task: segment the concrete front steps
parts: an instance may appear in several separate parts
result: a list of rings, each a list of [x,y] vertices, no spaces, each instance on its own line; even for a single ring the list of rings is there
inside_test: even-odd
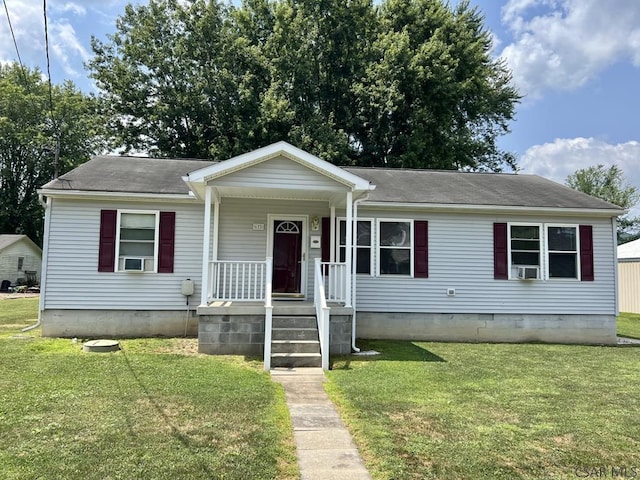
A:
[[[273,316],[272,322],[271,364],[272,368],[283,367],[289,368],[298,367],[321,367],[322,363],[317,323],[315,316],[291,315]]]

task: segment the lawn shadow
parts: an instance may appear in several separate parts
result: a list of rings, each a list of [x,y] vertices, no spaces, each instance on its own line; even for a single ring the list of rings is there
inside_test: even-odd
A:
[[[215,478],[215,472],[194,452],[198,451],[198,447],[189,436],[181,432],[171,419],[165,412],[154,396],[138,375],[127,355],[123,348],[120,353],[129,372],[143,393],[146,399],[164,422],[170,429],[171,435],[179,441],[183,445],[185,449],[196,461],[204,473],[210,478]],[[133,432],[133,426],[129,415],[125,414],[127,423],[131,434],[135,436]],[[118,383],[118,378],[115,382]]]
[[[354,354],[349,355],[332,357],[332,368],[343,369],[349,369],[352,361],[363,362],[397,361],[420,362],[446,362],[445,359],[417,344],[411,341],[383,340],[359,340],[360,355]],[[378,352],[378,354],[361,354],[366,352]]]

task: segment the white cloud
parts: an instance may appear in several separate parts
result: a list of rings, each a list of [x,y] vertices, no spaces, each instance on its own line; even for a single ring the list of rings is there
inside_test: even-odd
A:
[[[522,93],[534,98],[540,96],[544,90],[573,90],[583,85],[609,66],[620,61],[630,61],[640,67],[640,2],[636,0],[563,0],[509,0],[502,10],[502,20],[513,36],[514,41],[504,47],[501,54],[506,60],[513,73],[515,82]]]
[[[89,59],[87,47],[82,44],[68,16],[75,20],[88,14],[85,6],[70,1],[62,2],[53,0],[48,6],[47,17],[51,65],[53,69],[57,66],[63,70],[66,76],[77,78],[84,74],[81,70],[83,62]],[[41,3],[30,0],[13,0],[7,5],[9,12],[15,36],[23,63],[30,68],[39,67],[42,71],[46,71],[46,63],[44,17]],[[5,14],[3,11],[0,21],[0,61],[5,62],[16,61],[17,57],[13,41]]]
[[[530,147],[523,155],[518,163],[523,173],[536,174],[564,184],[567,177],[576,171],[590,166],[601,165],[608,167],[615,164],[623,171],[627,183],[640,189],[640,141],[631,141],[624,143],[612,144],[592,138],[585,138],[579,137],[568,139],[556,139],[552,142]],[[637,207],[633,213],[640,216],[640,211]]]
[[[80,75],[72,64],[73,59],[77,61],[78,57],[84,62],[89,60],[90,56],[87,50],[78,39],[73,26],[68,23],[58,23],[52,26],[51,33],[51,47],[66,73],[75,77]]]
[[[70,12],[76,15],[81,16],[86,15],[86,8],[83,6],[72,2],[68,2],[61,5],[54,4],[53,8],[62,12]]]

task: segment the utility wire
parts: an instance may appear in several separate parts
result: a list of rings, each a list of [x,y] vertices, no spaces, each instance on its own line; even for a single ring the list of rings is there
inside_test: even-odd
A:
[[[24,66],[20,55],[18,46],[9,13],[6,0],[3,1],[3,2],[6,15],[11,34],[16,52],[18,60],[20,66],[20,70],[22,74],[26,89],[28,94],[30,94],[29,84],[26,75]]]
[[[54,179],[58,178],[59,170],[60,139],[59,129],[55,119],[54,112],[52,88],[50,65],[50,63],[48,33],[47,6],[45,0],[43,0],[44,22],[46,59],[48,80],[49,100],[49,104],[54,133],[56,141],[54,157]]]

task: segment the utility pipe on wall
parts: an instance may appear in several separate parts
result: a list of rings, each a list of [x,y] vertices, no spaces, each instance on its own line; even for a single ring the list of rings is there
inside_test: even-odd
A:
[[[356,246],[357,242],[357,233],[358,211],[358,204],[367,199],[368,195],[365,194],[353,202],[353,218],[352,218],[354,227],[351,230],[356,233],[351,238],[355,238],[350,247],[353,251],[351,257],[352,262],[351,269],[352,270],[351,281],[352,301],[351,301],[353,313],[352,314],[352,336],[351,347],[354,352],[358,353],[361,350],[355,345],[356,339],[356,284],[357,250]],[[370,235],[374,235],[372,231]],[[371,238],[371,242],[373,242],[373,238]]]

